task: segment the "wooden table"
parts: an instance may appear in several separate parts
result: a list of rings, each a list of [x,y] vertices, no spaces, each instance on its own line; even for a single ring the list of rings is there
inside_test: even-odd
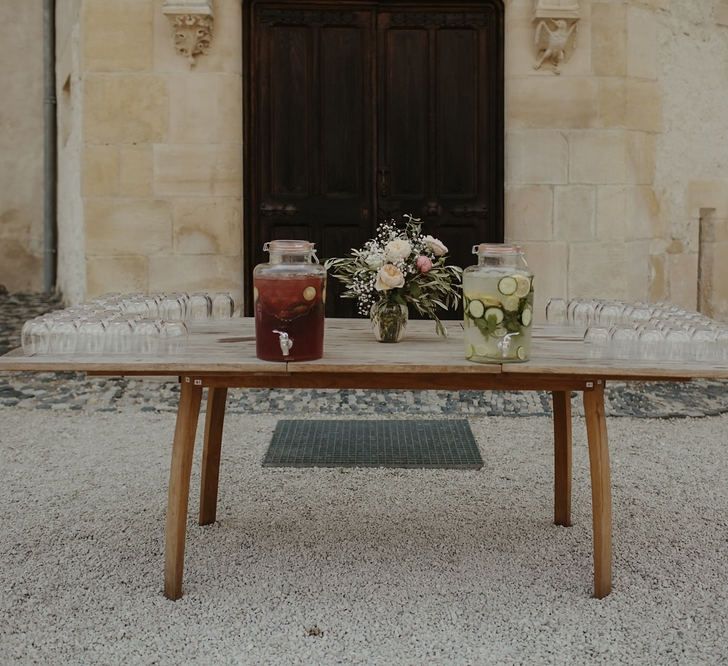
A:
[[[554,420],[554,523],[571,526],[571,472],[572,466],[571,391],[582,392],[589,450],[592,495],[594,568],[594,595],[601,599],[611,592],[611,482],[604,400],[605,381],[616,379],[630,381],[688,381],[693,378],[728,378],[728,364],[717,367],[706,364],[602,360],[591,358],[578,333],[568,329],[535,328],[531,361],[522,364],[482,365],[464,360],[462,329],[457,322],[450,323],[450,339],[436,338],[432,322],[410,321],[405,340],[398,344],[375,343],[367,320],[327,320],[324,358],[314,362],[278,363],[259,361],[255,356],[254,330],[251,318],[195,324],[183,353],[154,357],[124,355],[68,356],[56,355],[26,356],[18,349],[0,359],[0,371],[81,371],[102,375],[163,375],[180,377],[181,389],[171,459],[166,526],[165,570],[165,596],[174,600],[181,598],[189,491],[193,451],[203,388],[208,389],[201,477],[199,525],[215,523],[222,434],[228,388],[323,388],[491,390],[544,390],[552,392]]]

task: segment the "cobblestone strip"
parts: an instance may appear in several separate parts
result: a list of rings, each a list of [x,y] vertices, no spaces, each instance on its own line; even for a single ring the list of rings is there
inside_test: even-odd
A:
[[[551,397],[546,392],[438,391],[293,390],[251,389],[230,391],[228,402],[228,413],[265,413],[298,414],[311,413],[353,415],[406,413],[416,415],[537,416],[551,414]],[[143,411],[176,411],[179,387],[176,381],[151,379],[88,377],[82,373],[0,373],[0,406],[65,411],[116,411],[124,409],[137,409]],[[611,416],[656,417],[663,418],[716,415],[728,412],[728,381],[697,381],[685,384],[665,383],[612,383],[607,386],[606,409]],[[36,294],[4,294],[0,292],[0,354],[20,345],[19,334],[24,320],[61,306],[59,300]],[[581,413],[581,402],[575,395],[574,413]]]

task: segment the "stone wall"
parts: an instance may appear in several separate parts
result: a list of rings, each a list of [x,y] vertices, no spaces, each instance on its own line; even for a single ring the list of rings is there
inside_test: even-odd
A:
[[[547,65],[536,71],[534,0],[506,1],[506,237],[522,244],[537,275],[537,305],[542,306],[547,296],[603,296],[630,299],[669,299],[691,308],[700,303],[715,314],[728,313],[721,262],[728,206],[718,205],[728,179],[728,119],[724,111],[728,55],[728,0],[581,0],[578,30],[558,77]],[[72,9],[64,14],[70,40],[59,40],[59,88],[70,82],[60,120],[66,129],[61,150],[61,286],[70,301],[105,291],[186,288],[230,289],[239,293],[242,283],[242,205],[241,3],[237,0],[214,0],[214,30],[209,54],[200,56],[193,68],[174,48],[169,21],[162,13],[162,0],[58,0]]]
[[[689,2],[672,2],[669,10],[659,13],[659,41],[660,81],[663,92],[665,123],[664,132],[658,137],[656,183],[664,213],[670,224],[666,252],[670,299],[693,308],[697,306],[709,315],[728,320],[728,164],[728,16],[728,0],[693,1]]]
[[[161,3],[148,0],[83,0],[81,14],[83,90],[83,131],[81,164],[87,295],[108,291],[224,289],[240,292],[242,281],[241,219],[242,177],[241,6],[239,0],[215,0],[214,34],[209,54],[199,58],[193,67],[175,51],[170,23],[161,11]]]
[[[0,107],[0,283],[12,290],[41,290],[43,283],[42,253],[43,249],[43,62],[42,44],[43,26],[42,5],[41,1],[3,0],[0,4],[0,33],[2,37],[2,56],[0,60],[0,88],[3,92]]]
[[[537,312],[541,313],[546,296],[596,296],[629,299],[660,299],[666,297],[664,246],[652,243],[667,236],[666,223],[655,189],[655,140],[664,127],[657,52],[658,11],[664,2],[582,2],[575,43],[558,77],[547,67],[537,71],[532,0],[510,0],[506,16],[506,174],[506,236],[522,244],[537,276]]]

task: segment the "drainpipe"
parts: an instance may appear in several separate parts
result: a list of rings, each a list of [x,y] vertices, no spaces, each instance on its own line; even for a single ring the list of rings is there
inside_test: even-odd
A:
[[[52,292],[56,283],[56,270],[57,228],[56,224],[57,208],[57,146],[55,60],[55,0],[43,0],[43,58],[44,80],[44,145],[43,240],[43,286],[46,293]]]

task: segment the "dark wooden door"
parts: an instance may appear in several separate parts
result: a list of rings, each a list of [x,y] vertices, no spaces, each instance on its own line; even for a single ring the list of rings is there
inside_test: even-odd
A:
[[[372,236],[378,221],[410,212],[424,219],[426,232],[439,237],[450,247],[454,264],[471,264],[470,247],[477,242],[502,240],[502,18],[488,2],[466,10],[428,5],[425,10],[411,3],[250,3],[246,162],[246,213],[247,277],[255,264],[266,259],[261,248],[265,241],[278,238],[303,238],[316,242],[320,258],[343,256]],[[336,298],[340,286],[331,279],[326,315],[353,316],[353,303]]]

